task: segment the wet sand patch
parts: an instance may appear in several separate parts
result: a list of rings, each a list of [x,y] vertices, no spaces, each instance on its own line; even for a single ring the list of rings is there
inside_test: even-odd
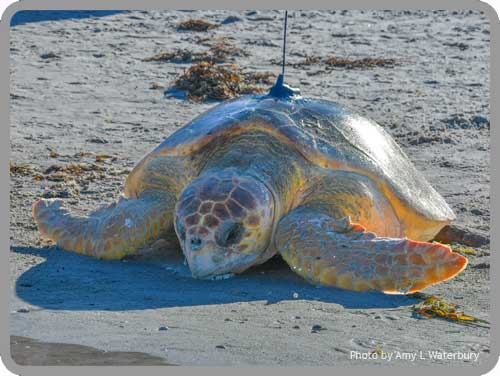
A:
[[[72,365],[87,366],[94,365],[98,366],[111,365],[129,366],[130,365],[171,365],[161,358],[144,353],[138,352],[104,351],[92,347],[73,344],[42,342],[27,337],[15,336],[11,336],[10,341],[11,355],[13,360],[20,365],[40,366],[55,365]]]

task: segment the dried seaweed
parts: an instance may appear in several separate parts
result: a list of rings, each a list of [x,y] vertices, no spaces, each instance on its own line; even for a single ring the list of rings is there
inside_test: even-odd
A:
[[[31,175],[35,172],[34,171],[33,167],[27,164],[17,164],[13,162],[10,162],[10,174],[13,175],[27,176]]]
[[[95,155],[94,154],[93,152],[81,151],[79,152],[74,154],[73,157],[76,158],[81,158],[91,156]]]
[[[117,157],[109,155],[104,154],[100,154],[95,156],[95,161],[98,162],[104,162],[108,160],[113,161],[117,160]]]
[[[103,167],[98,165],[85,163],[71,163],[67,165],[52,165],[47,168],[44,172],[46,174],[51,174],[61,172],[59,173],[64,173],[76,176],[79,176],[86,172],[99,171],[103,171],[106,169]]]
[[[163,84],[153,83],[150,85],[150,89],[152,90],[156,90],[165,89],[165,86]]]
[[[489,324],[488,321],[464,314],[464,312],[457,310],[458,306],[456,304],[450,303],[441,298],[434,296],[428,297],[422,302],[412,307],[412,310],[423,317],[430,318],[438,317],[458,322],[467,323],[480,323]]]
[[[206,57],[206,53],[196,53],[190,50],[186,49],[177,49],[171,52],[163,52],[155,55],[148,58],[143,59],[143,61],[148,62],[154,61],[159,62],[187,63],[190,63],[194,61],[197,61]]]
[[[305,56],[303,60],[297,61],[291,61],[287,62],[287,66],[289,66],[295,68],[301,68],[307,66],[318,64],[322,63],[322,58],[318,56],[308,55],[306,56]],[[282,60],[280,59],[271,59],[270,63],[276,65],[280,65],[282,64]]]
[[[223,100],[233,98],[241,94],[265,92],[266,88],[255,86],[263,82],[265,77],[267,81],[272,74],[242,72],[236,65],[218,66],[211,62],[201,62],[191,67],[175,81],[174,87],[179,90],[185,90],[189,98],[198,102],[204,101],[208,99]]]
[[[209,56],[213,62],[225,62],[228,58],[232,58],[236,56],[240,57],[244,56],[248,56],[247,52],[231,43],[223,42],[219,42],[209,47]]]
[[[385,67],[393,67],[397,64],[395,59],[373,58],[369,58],[353,59],[345,58],[331,57],[325,60],[325,64],[329,67],[341,67],[349,69],[362,68]]]
[[[210,36],[204,36],[202,37],[197,37],[195,44],[209,47],[215,44],[234,44],[232,43],[236,40],[234,37],[226,36],[220,36],[216,37]]]
[[[246,72],[245,74],[244,72],[245,80],[248,82],[254,84],[259,84],[270,85],[274,83],[276,79],[276,75],[274,73],[268,72]]]
[[[452,250],[455,252],[466,255],[473,255],[477,254],[477,251],[473,249],[458,247],[452,247]]]
[[[74,181],[67,182],[51,185],[50,190],[46,190],[42,195],[43,198],[75,198],[80,196],[81,189],[79,185]]]
[[[469,248],[465,248],[452,245],[441,242],[435,241],[433,241],[433,243],[447,245],[445,246],[449,246],[452,248],[453,252],[455,252],[466,255],[473,255],[477,254],[477,251],[473,249]]]
[[[385,354],[385,353],[382,349],[380,345],[376,345],[374,349],[371,352],[371,354],[376,354],[377,356],[381,356]]]
[[[219,43],[211,45],[207,51],[201,52],[196,52],[186,49],[179,49],[169,52],[162,52],[142,60],[148,62],[154,61],[159,62],[186,63],[195,63],[204,61],[216,63],[224,63],[231,60],[238,56],[247,56],[246,52],[230,43],[217,42]]]
[[[375,58],[368,57],[359,59],[341,58],[333,56],[328,58],[323,58],[318,56],[310,55],[309,56],[305,56],[303,60],[287,62],[287,65],[296,68],[300,68],[312,65],[324,64],[327,69],[337,68],[356,69],[366,69],[376,67],[383,67],[390,68],[394,67],[397,63],[395,59]],[[270,64],[281,65],[281,60],[276,59],[272,59]]]
[[[177,30],[185,31],[189,31],[204,32],[210,29],[212,29],[218,27],[219,25],[211,23],[207,21],[199,19],[191,19],[184,21],[177,24]]]
[[[57,158],[61,155],[58,152],[51,148],[47,147],[47,149],[49,152],[49,156],[52,158]]]

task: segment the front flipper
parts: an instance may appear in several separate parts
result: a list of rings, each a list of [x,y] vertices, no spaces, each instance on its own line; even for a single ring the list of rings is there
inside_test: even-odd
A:
[[[405,239],[377,237],[374,233],[366,231],[363,226],[350,222],[349,217],[334,221],[331,216],[303,207],[295,210],[281,220],[278,226],[275,239],[276,248],[294,271],[312,283],[333,286],[351,290],[362,291],[376,290],[388,293],[406,294],[419,291],[426,287],[451,278],[463,270],[467,264],[467,259],[457,253],[453,253],[449,247],[436,243],[429,243]]]
[[[42,199],[36,202],[33,208],[33,215],[40,231],[43,236],[57,242],[61,248],[81,254],[106,259],[120,259],[125,256],[134,254],[142,248],[151,245],[167,230],[173,225],[173,208],[175,204],[174,198],[164,192],[145,193],[142,198],[124,198],[113,204],[102,208],[85,217],[72,214],[63,204],[62,200],[48,200]]]

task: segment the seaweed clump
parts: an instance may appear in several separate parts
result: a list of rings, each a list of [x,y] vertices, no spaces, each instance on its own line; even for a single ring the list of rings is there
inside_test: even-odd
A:
[[[177,24],[177,30],[184,31],[189,31],[204,32],[217,27],[219,26],[216,24],[211,23],[207,21],[199,19],[190,19],[185,21],[184,21]]]
[[[270,73],[254,73],[244,72],[235,65],[221,66],[217,65],[212,62],[203,61],[192,66],[174,82],[175,89],[186,91],[189,98],[197,102],[201,102],[208,99],[221,100],[230,99],[242,94],[255,93],[261,93],[268,89],[256,85],[261,84],[266,84],[273,81],[274,75]]]
[[[422,302],[412,307],[412,310],[423,317],[430,318],[438,317],[458,322],[473,323],[478,323],[489,324],[488,321],[464,314],[464,312],[457,310],[458,306],[456,304],[450,303],[443,299],[435,296],[428,297]]]

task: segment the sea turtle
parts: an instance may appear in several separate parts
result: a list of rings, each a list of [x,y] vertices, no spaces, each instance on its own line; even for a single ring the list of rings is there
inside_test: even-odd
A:
[[[115,203],[83,217],[74,215],[58,200],[38,200],[32,209],[41,234],[57,242],[60,248],[104,259],[119,259],[137,252],[175,230],[193,277],[204,278],[239,273],[279,253],[294,271],[312,283],[360,291],[376,290],[388,293],[411,293],[455,276],[465,268],[468,260],[443,244],[430,242],[441,229],[456,217],[447,203],[416,169],[402,150],[381,126],[331,101],[304,98],[283,84],[281,78],[268,95],[250,95],[222,103],[196,118],[173,134],[140,161],[127,178],[124,195]]]

